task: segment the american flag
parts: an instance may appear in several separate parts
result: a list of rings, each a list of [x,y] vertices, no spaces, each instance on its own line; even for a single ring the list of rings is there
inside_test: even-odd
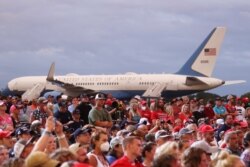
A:
[[[205,48],[204,50],[205,56],[216,56],[216,48]]]

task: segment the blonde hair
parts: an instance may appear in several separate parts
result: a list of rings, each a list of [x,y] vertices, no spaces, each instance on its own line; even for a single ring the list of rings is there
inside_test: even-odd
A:
[[[167,154],[177,156],[179,150],[178,149],[178,143],[173,141],[168,141],[170,142],[167,142],[162,145],[156,149],[155,156],[154,156],[155,158],[159,157],[164,154]]]
[[[229,154],[229,153],[225,151],[220,151],[222,152],[218,152],[216,157],[212,162],[212,166],[215,167],[233,167],[232,165],[236,163],[238,162],[236,161],[241,161],[240,157],[239,157],[235,155]]]
[[[173,107],[169,104],[165,104],[164,107],[165,112],[170,116],[173,116],[174,114]]]

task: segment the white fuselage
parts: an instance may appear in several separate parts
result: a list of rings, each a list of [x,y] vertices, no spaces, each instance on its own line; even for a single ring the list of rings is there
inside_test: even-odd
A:
[[[82,76],[78,75],[74,76],[55,76],[54,79],[60,81],[64,83],[72,84],[75,86],[82,87],[85,89],[93,90],[97,92],[129,91],[142,92],[146,90],[151,86],[158,83],[162,83],[166,85],[164,91],[199,91],[211,89],[219,86],[223,84],[223,81],[219,79],[207,77],[197,77],[205,83],[205,84],[192,85],[192,86],[186,84],[186,77],[188,77],[184,75],[168,74],[127,74],[123,75],[86,75]],[[36,83],[42,83],[46,84],[46,89],[51,90],[55,90],[64,92],[68,91],[61,88],[46,81],[46,76],[29,76],[27,77],[22,77],[11,80],[8,84],[9,89],[12,91],[18,91],[23,92],[27,90],[32,88]],[[78,92],[79,94],[82,92]]]

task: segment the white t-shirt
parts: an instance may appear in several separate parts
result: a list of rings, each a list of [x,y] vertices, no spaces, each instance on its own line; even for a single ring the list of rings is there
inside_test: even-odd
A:
[[[242,121],[240,120],[245,120],[245,108],[241,106],[235,106],[237,113],[238,111],[238,116],[237,114],[236,119]]]

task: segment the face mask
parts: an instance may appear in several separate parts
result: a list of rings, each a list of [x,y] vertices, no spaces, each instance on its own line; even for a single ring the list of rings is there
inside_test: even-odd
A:
[[[104,142],[106,143],[102,143],[100,147],[101,151],[104,152],[108,152],[109,150],[109,142]]]

